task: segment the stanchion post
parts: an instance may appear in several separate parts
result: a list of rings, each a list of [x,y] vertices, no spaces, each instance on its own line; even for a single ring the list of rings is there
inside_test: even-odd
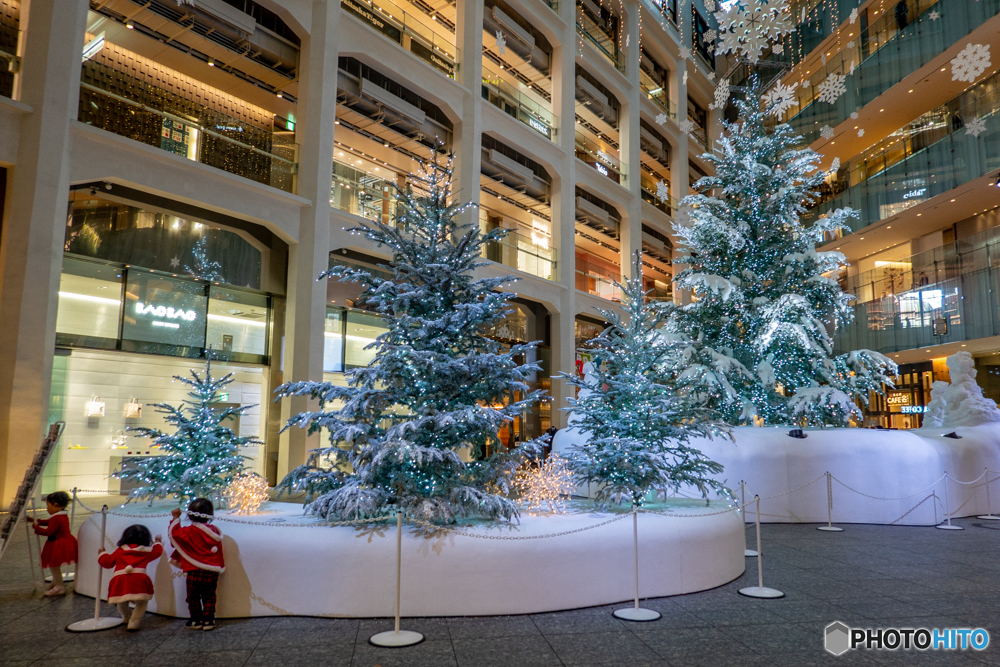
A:
[[[987,514],[977,516],[978,519],[987,520],[1000,520],[1000,516],[996,516],[992,515],[989,489],[991,481],[989,477],[990,472],[986,466],[985,470],[986,480],[985,485],[987,508]]]
[[[633,518],[634,557],[635,579],[635,584],[634,607],[615,610],[612,615],[619,619],[640,622],[646,622],[658,620],[662,616],[658,611],[640,608],[639,603],[639,580],[638,557],[638,539],[637,516],[638,508],[634,503],[632,512]]]
[[[945,507],[945,512],[947,516],[946,523],[941,525],[937,525],[936,528],[946,530],[963,530],[963,528],[959,526],[953,526],[951,522],[950,494],[948,482],[949,478],[948,472],[944,472]]]
[[[843,529],[832,525],[832,508],[833,504],[832,485],[832,475],[828,470],[825,474],[827,483],[828,513],[828,526],[817,526],[817,530],[829,532],[843,532]]]
[[[44,589],[44,583],[47,579],[46,578],[44,567],[41,562],[42,545],[41,542],[40,537],[37,532],[34,534],[39,560],[38,562]],[[31,509],[33,518],[37,521],[37,513],[33,496],[30,500]]]
[[[748,597],[768,599],[775,599],[785,597],[784,593],[776,589],[766,587],[763,585],[761,536],[759,507],[760,501],[759,495],[755,495],[756,515],[756,532],[758,559],[758,587],[748,587],[738,590],[740,594]]]
[[[36,574],[34,568],[34,558],[32,554],[31,541],[31,525],[27,520],[27,510],[25,516],[26,540],[27,544],[28,560],[32,578],[33,588],[37,590],[38,584]]]
[[[744,523],[746,523],[745,516],[746,505],[745,496],[745,481],[742,479],[740,483],[741,487],[741,506],[744,516]],[[745,548],[744,553],[744,557],[758,557],[758,552],[754,550]]]
[[[88,632],[109,629],[121,625],[124,621],[120,616],[110,617],[100,617],[100,610],[103,579],[103,569],[97,563],[97,575],[95,597],[95,607],[94,618],[90,618],[73,623],[67,626],[67,630],[73,632]],[[104,547],[106,536],[107,510],[109,506],[103,505],[101,512],[101,531],[99,549]]]
[[[376,646],[391,648],[403,647],[418,644],[424,640],[424,635],[415,631],[400,631],[401,575],[402,511],[397,511],[396,572],[395,624],[394,630],[378,633],[369,638],[369,642]]]

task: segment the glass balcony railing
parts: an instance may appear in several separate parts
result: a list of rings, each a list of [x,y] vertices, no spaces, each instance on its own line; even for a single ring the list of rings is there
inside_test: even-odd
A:
[[[575,152],[577,157],[603,175],[616,182],[624,185],[626,177],[622,166],[618,158],[602,148],[595,142],[577,130],[575,137]]]
[[[551,112],[529,96],[484,67],[482,83],[482,98],[548,139],[554,140],[556,132],[555,123],[555,118]]]
[[[455,45],[455,36],[443,37],[431,24],[435,23],[428,17],[405,11],[389,0],[341,0],[342,7],[359,20],[433,66],[451,78],[455,78],[459,64],[459,52]]]
[[[926,114],[886,140],[886,145],[853,159],[838,172],[838,178],[828,185],[820,204],[811,211],[810,217],[838,208],[850,207],[859,210],[861,216],[849,222],[854,232],[892,216],[911,207],[997,169],[1000,165],[1000,114],[997,110],[1000,99],[1000,75],[981,83],[977,88]],[[978,137],[968,134],[968,123],[983,122],[984,128]]]
[[[677,25],[678,0],[644,0],[644,4],[655,14],[663,15],[676,29]]]
[[[608,62],[622,73],[626,73],[626,67],[615,40],[594,23],[588,15],[578,5],[576,15],[576,24],[577,32],[583,39],[597,50]]]
[[[621,291],[616,282],[620,280],[620,270],[616,267],[612,267],[609,262],[595,258],[590,259],[590,255],[578,252],[576,256],[576,274],[575,285],[577,289],[602,298],[617,301],[621,301]]]
[[[527,236],[511,231],[500,241],[487,244],[484,248],[483,253],[484,258],[502,265],[522,271],[547,280],[554,280],[558,277],[556,273],[557,261],[557,249],[549,247],[550,238],[539,235]]]
[[[668,215],[672,216],[679,203],[673,197],[668,195],[667,200],[661,200],[656,194],[658,182],[645,174],[641,176],[641,196],[643,200],[649,203],[659,210]]]
[[[676,105],[669,99],[667,90],[662,86],[657,84],[650,76],[640,69],[640,87],[644,95],[649,99],[664,113],[670,118],[677,121]]]
[[[378,221],[388,224],[392,219],[395,209],[395,201],[394,192],[389,181],[357,169],[334,159],[330,203],[332,207],[373,221]]]
[[[887,11],[868,28],[874,36],[864,40],[859,36],[853,49],[846,49],[828,59],[825,66],[808,77],[810,85],[803,90],[801,86],[797,89],[798,107],[791,110],[794,115],[789,122],[810,143],[818,138],[822,125],[835,126],[877,98],[890,88],[931,61],[1000,11],[1000,0],[909,0],[907,15],[910,21],[901,29],[894,11]],[[818,101],[820,84],[831,74],[845,75],[846,91],[832,104]],[[939,18],[932,21],[930,11],[937,11]]]
[[[294,127],[288,122],[286,130],[259,128],[186,100],[180,100],[162,90],[140,81],[132,81],[128,89],[135,96],[169,108],[160,109],[108,91],[86,82],[81,83],[78,119],[82,122],[210,166],[289,192],[295,192],[298,146],[294,142]]]

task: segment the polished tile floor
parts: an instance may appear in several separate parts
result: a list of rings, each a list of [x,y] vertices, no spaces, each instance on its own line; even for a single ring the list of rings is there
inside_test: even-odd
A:
[[[622,605],[512,617],[410,619],[404,625],[427,636],[423,644],[403,649],[380,649],[367,644],[369,635],[392,627],[386,619],[260,618],[222,621],[213,633],[184,630],[182,620],[147,615],[141,631],[132,635],[121,628],[93,634],[71,635],[64,626],[93,614],[93,600],[78,595],[50,600],[33,591],[27,566],[23,528],[0,564],[0,665],[104,666],[348,666],[509,667],[609,665],[624,666],[776,665],[802,667],[813,665],[1000,665],[1000,523],[969,519],[957,521],[965,531],[941,531],[930,528],[847,525],[844,533],[823,533],[808,525],[764,525],[765,583],[788,594],[781,600],[753,600],[736,594],[739,588],[756,583],[756,560],[748,559],[748,572],[736,581],[704,593],[643,601],[643,606],[661,611],[664,618],[652,623],[629,623],[612,618],[611,609]],[[823,627],[837,619],[853,627],[983,627],[996,642],[983,651],[851,651],[837,658],[823,651]]]

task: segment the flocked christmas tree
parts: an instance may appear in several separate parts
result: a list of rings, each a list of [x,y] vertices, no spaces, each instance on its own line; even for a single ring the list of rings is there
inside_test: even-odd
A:
[[[498,436],[501,426],[514,420],[542,396],[526,383],[541,367],[517,359],[534,355],[534,343],[505,347],[484,335],[484,329],[500,321],[510,309],[507,302],[513,295],[501,289],[511,278],[474,278],[474,270],[487,264],[479,258],[485,245],[499,241],[506,233],[502,228],[482,234],[477,221],[461,222],[460,215],[471,207],[450,202],[451,159],[443,166],[436,161],[421,169],[419,188],[399,191],[397,209],[404,212],[391,225],[376,221],[355,230],[393,254],[385,268],[392,276],[384,279],[362,268],[336,267],[322,275],[365,286],[357,304],[381,314],[388,330],[368,346],[376,352],[370,365],[347,372],[347,387],[323,382],[292,382],[279,388],[279,396],[309,396],[320,401],[319,411],[297,414],[288,424],[328,433],[329,446],[311,452],[307,463],[291,472],[281,483],[282,489],[308,492],[307,510],[328,518],[364,518],[400,511],[423,520],[448,523],[465,516],[513,519],[517,514],[516,504],[508,497],[511,477],[533,447],[505,448]]]
[[[684,267],[674,278],[678,286],[692,291],[694,302],[674,312],[669,327],[701,340],[706,346],[732,357],[744,371],[728,377],[741,402],[716,402],[731,424],[750,423],[755,415],[767,423],[844,424],[859,413],[854,400],[867,403],[869,391],[876,391],[895,374],[895,364],[879,353],[861,350],[838,356],[833,353],[832,331],[851,320],[850,299],[832,276],[847,264],[840,252],[816,252],[816,245],[839,230],[849,231],[846,220],[857,215],[852,209],[837,209],[805,227],[800,217],[815,199],[826,174],[816,168],[821,157],[810,149],[795,149],[801,140],[787,123],[769,127],[765,117],[775,108],[761,108],[760,89],[754,76],[745,100],[735,100],[740,119],[725,125],[726,133],[717,143],[716,151],[703,157],[715,166],[715,174],[695,183],[701,194],[687,196],[681,203],[689,215],[674,224],[683,252],[674,263]]]
[[[646,299],[641,276],[641,254],[637,254],[632,277],[621,286],[621,310],[607,309],[599,311],[609,324],[605,330],[589,342],[595,360],[584,377],[564,375],[580,391],[577,399],[572,399],[573,423],[587,437],[586,442],[574,446],[569,453],[570,467],[580,481],[598,484],[594,499],[599,504],[642,504],[651,491],[664,496],[681,486],[698,488],[706,496],[709,490],[723,488],[710,476],[722,472],[722,466],[710,460],[688,443],[691,437],[725,434],[727,429],[717,421],[718,414],[706,404],[706,391],[700,365],[688,373],[696,345],[683,337],[666,335],[661,331],[671,304]]]
[[[166,403],[152,404],[166,421],[177,429],[171,434],[158,429],[139,427],[127,429],[152,439],[152,446],[160,448],[161,455],[137,459],[134,465],[113,474],[115,478],[136,484],[129,496],[129,500],[140,499],[178,498],[182,501],[202,497],[211,499],[217,506],[225,504],[224,495],[227,489],[243,470],[246,457],[239,453],[241,447],[262,444],[256,437],[238,437],[226,423],[255,406],[220,408],[212,406],[222,400],[221,391],[233,381],[233,373],[213,378],[211,371],[211,351],[203,375],[191,369],[191,377],[174,376],[176,380],[191,388],[189,398],[176,407]]]

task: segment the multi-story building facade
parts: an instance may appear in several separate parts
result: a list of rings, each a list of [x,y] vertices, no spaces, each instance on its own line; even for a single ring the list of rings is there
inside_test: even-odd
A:
[[[44,475],[44,489],[121,490],[109,473],[135,456],[157,455],[129,427],[163,425],[152,403],[185,398],[173,375],[185,374],[212,348],[216,371],[235,373],[223,404],[256,405],[234,428],[264,442],[247,453],[250,467],[273,482],[302,462],[315,441],[298,429],[279,432],[289,416],[307,407],[305,400],[271,401],[273,388],[289,380],[343,380],[343,372],[372,358],[366,347],[382,329],[378,317],[356,307],[357,289],[315,279],[335,262],[375,267],[388,254],[346,231],[365,219],[391,220],[395,206],[392,186],[405,186],[421,161],[454,154],[455,197],[480,205],[468,222],[511,231],[504,242],[486,251],[484,274],[515,274],[515,311],[491,333],[503,341],[537,340],[544,370],[535,379],[553,398],[511,426],[504,439],[528,438],[564,421],[568,388],[553,375],[575,370],[578,345],[600,329],[596,308],[614,305],[614,280],[629,274],[632,253],[644,248],[643,276],[656,298],[671,298],[671,219],[677,202],[709,167],[699,157],[718,130],[720,111],[710,111],[715,65],[702,37],[714,19],[699,0],[253,0],[0,0],[0,178],[4,182],[0,247],[0,505],[11,499],[48,422],[66,421],[64,436]]]
[[[888,355],[901,366],[896,388],[875,400],[865,416],[868,423],[900,428],[918,427],[934,380],[949,380],[944,357],[963,350],[973,353],[985,395],[1000,400],[1000,286],[997,282],[1000,190],[1000,122],[997,111],[1000,37],[1000,2],[989,0],[814,1],[792,2],[792,14],[799,23],[797,33],[785,40],[786,84],[796,84],[797,105],[791,109],[789,121],[824,158],[823,168],[829,169],[835,159],[840,163],[813,215],[848,206],[860,211],[849,232],[822,245],[822,249],[844,252],[852,266],[840,278],[845,289],[855,295],[855,323],[837,332],[838,349],[870,348]],[[832,103],[821,99],[820,84],[833,75],[842,76],[845,90]],[[968,71],[961,65],[972,54]]]

